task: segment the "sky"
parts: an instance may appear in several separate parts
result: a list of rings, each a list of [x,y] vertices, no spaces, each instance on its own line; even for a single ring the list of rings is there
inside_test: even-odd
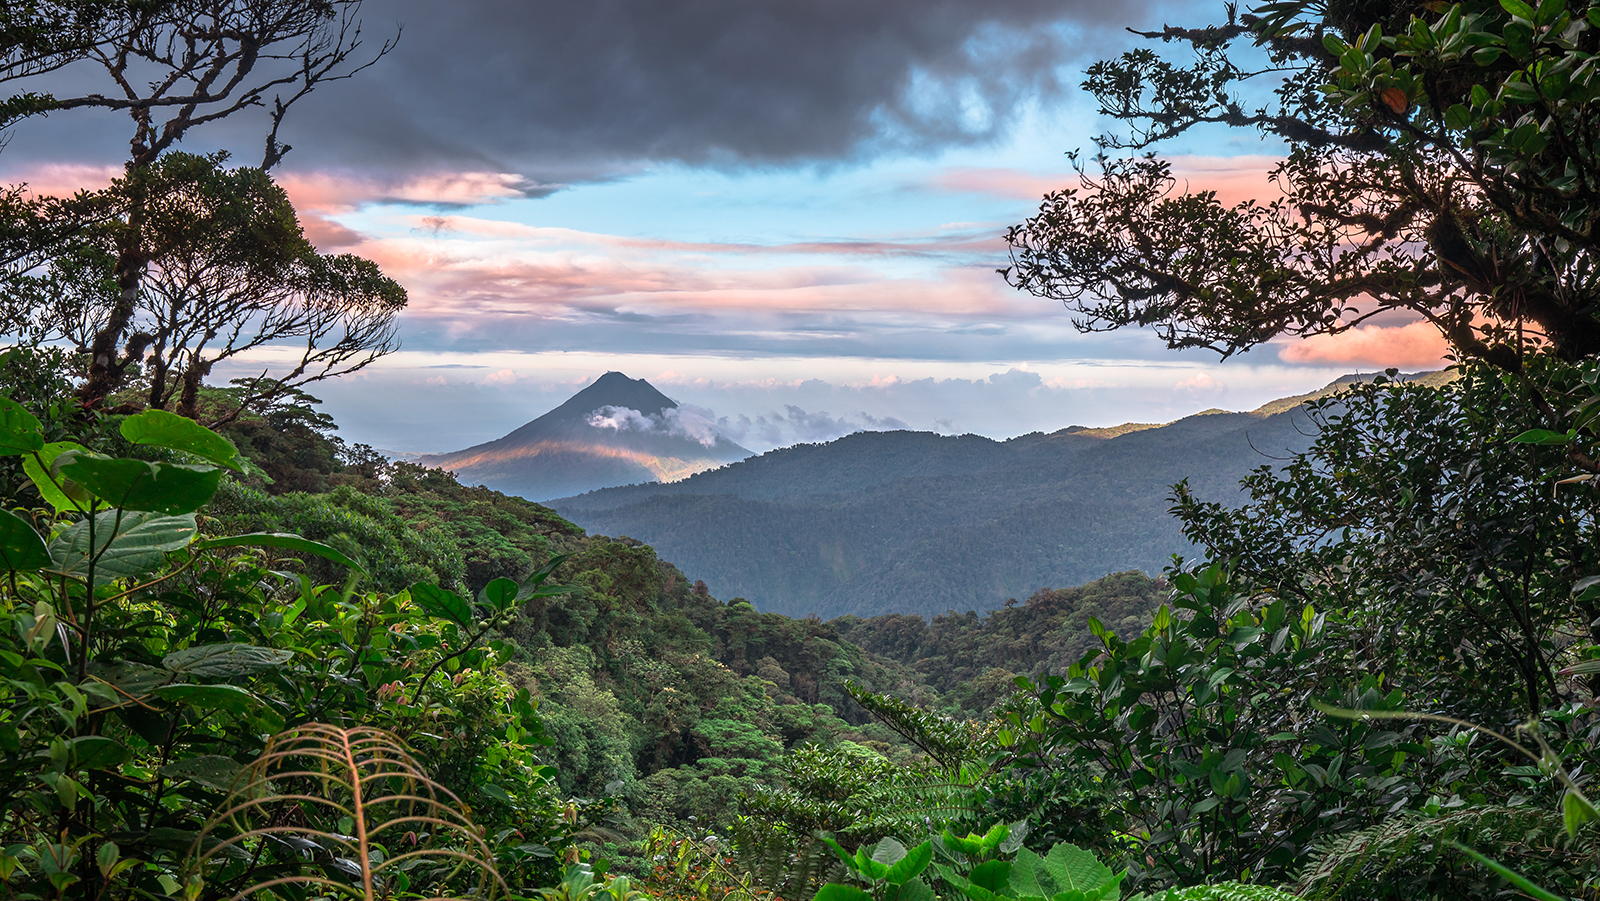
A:
[[[1386,321],[1337,337],[1270,344],[1223,363],[1207,351],[1171,352],[1146,331],[1080,335],[1062,306],[1011,290],[995,271],[1007,264],[1003,232],[1032,214],[1045,192],[1071,186],[1074,175],[1065,155],[1108,127],[1079,86],[1085,66],[1138,42],[1124,28],[1205,22],[1222,14],[1218,3],[1062,0],[504,0],[369,0],[360,10],[366,52],[399,35],[393,51],[351,79],[321,86],[290,113],[281,135],[293,148],[276,171],[319,249],[373,258],[411,294],[400,327],[402,350],[359,373],[313,387],[347,440],[399,452],[445,452],[492,439],[545,412],[610,369],[646,379],[754,451],[879,427],[1008,436],[1073,426],[1165,421],[1211,408],[1242,409],[1318,387],[1351,370],[1438,368],[1444,345],[1427,327]],[[99,185],[118,172],[129,129],[112,115],[69,113],[15,127],[0,157],[0,179],[54,192]],[[1186,184],[1238,200],[1272,195],[1266,173],[1282,149],[1246,132],[1204,132],[1163,148]],[[262,116],[240,115],[193,132],[184,150],[230,150],[241,164],[260,151]],[[256,373],[274,362],[270,349],[219,376]],[[93,85],[87,69],[53,77]]]

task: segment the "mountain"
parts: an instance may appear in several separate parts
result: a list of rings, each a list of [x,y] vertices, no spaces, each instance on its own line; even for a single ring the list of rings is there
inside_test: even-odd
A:
[[[632,379],[619,372],[608,372],[561,405],[499,439],[451,453],[421,456],[415,461],[426,466],[450,470],[465,484],[482,484],[497,491],[539,501],[611,486],[673,481],[750,456],[751,452],[719,435],[708,420],[686,411],[643,379]]]
[[[998,441],[974,435],[950,436],[910,431],[857,433],[825,444],[806,444],[783,448],[671,484],[606,489],[550,502],[563,516],[586,529],[645,541],[699,577],[720,597],[742,596],[763,610],[798,616],[874,615],[995,609],[1009,598],[1026,598],[1041,589],[1080,585],[1110,573],[1135,570],[1158,574],[1173,555],[1193,552],[1168,512],[1171,485],[1185,478],[1200,499],[1238,504],[1240,478],[1310,446],[1312,426],[1299,404],[1353,381],[1349,377],[1286,405],[1275,402],[1253,413],[1206,412],[1164,425],[1091,429],[1076,427]]]

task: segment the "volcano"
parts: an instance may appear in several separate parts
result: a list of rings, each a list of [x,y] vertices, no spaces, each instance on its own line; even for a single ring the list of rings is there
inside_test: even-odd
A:
[[[710,419],[682,408],[643,379],[632,379],[616,371],[606,373],[558,407],[498,439],[456,452],[419,457],[418,464],[453,471],[464,484],[481,484],[498,491],[536,501],[570,496],[601,488],[648,482],[671,482],[751,456],[751,452],[720,435]]]

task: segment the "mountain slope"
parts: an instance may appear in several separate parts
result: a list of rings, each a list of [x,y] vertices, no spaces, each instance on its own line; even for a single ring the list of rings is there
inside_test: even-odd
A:
[[[998,441],[971,435],[957,437],[915,432],[858,433],[823,445],[794,445],[671,484],[606,489],[551,502],[552,507],[585,528],[646,541],[703,578],[719,597],[743,596],[762,609],[797,616],[873,615],[995,609],[1011,597],[1024,598],[1043,588],[1079,585],[1114,571],[1159,572],[1174,555],[1193,552],[1168,512],[1171,485],[1186,478],[1199,499],[1235,502],[1242,476],[1310,446],[1310,423],[1298,404],[1274,404],[1253,413],[1207,412],[1158,427],[1065,430]],[[1354,379],[1348,377],[1306,397],[1323,395]]]
[[[608,372],[558,407],[498,439],[457,452],[419,457],[418,464],[454,471],[464,484],[482,484],[495,490],[537,501],[609,486],[672,481],[749,456],[750,452],[704,427],[643,379],[634,380],[619,372]]]

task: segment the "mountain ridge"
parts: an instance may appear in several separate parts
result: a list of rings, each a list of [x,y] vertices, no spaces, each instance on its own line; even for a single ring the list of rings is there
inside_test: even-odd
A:
[[[700,471],[750,456],[750,452],[710,429],[709,424],[681,415],[679,405],[642,379],[633,379],[611,370],[555,408],[499,438],[455,452],[419,456],[416,463],[455,472],[462,481],[538,501],[612,485],[682,479]]]
[[[1152,428],[1126,430],[1069,428],[1050,433],[1033,432],[1007,440],[906,431],[856,433],[825,444],[792,445],[668,484],[608,488],[550,501],[550,506],[581,527],[644,541],[699,575],[719,597],[742,596],[760,609],[798,617],[994,610],[1011,597],[1027,597],[1041,589],[1080,585],[1109,573],[1136,570],[1156,574],[1177,554],[1193,550],[1168,512],[1171,485],[1185,479],[1200,500],[1238,503],[1240,478],[1310,446],[1312,429],[1300,405],[1367,376],[1349,376],[1284,408],[1275,401],[1254,412],[1206,412]]]

